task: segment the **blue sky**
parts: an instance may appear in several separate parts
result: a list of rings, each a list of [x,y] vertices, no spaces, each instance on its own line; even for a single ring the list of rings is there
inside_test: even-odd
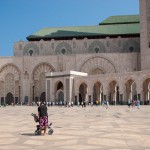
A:
[[[126,15],[139,14],[139,0],[0,0],[0,56],[13,56],[13,48],[14,42],[23,41],[27,41],[26,37],[33,33],[42,28],[49,27],[54,27],[75,26],[79,26],[98,25],[98,23],[110,16],[117,15]]]

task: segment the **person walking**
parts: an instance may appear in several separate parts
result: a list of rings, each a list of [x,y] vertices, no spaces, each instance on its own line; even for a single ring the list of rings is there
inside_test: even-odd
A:
[[[48,116],[46,104],[45,106],[43,102],[41,102],[39,107],[38,108],[39,123],[40,125],[40,135],[42,135],[42,129],[44,129],[44,134],[43,135],[47,134],[46,133],[46,132],[48,125]]]
[[[129,100],[128,98],[128,106],[130,109],[131,102],[130,98]]]
[[[138,98],[137,103],[137,108],[140,109],[140,100]]]

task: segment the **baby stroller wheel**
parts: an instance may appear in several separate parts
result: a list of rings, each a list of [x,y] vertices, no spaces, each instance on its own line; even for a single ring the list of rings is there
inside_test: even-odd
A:
[[[48,134],[51,135],[52,135],[54,131],[52,130],[54,129],[49,129]]]
[[[40,134],[38,130],[36,130],[35,133],[35,135],[39,135]]]

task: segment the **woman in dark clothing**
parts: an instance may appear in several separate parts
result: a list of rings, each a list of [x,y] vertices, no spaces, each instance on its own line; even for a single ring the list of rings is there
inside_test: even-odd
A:
[[[38,108],[39,121],[40,125],[40,136],[42,134],[42,130],[44,126],[44,136],[46,134],[46,130],[48,126],[48,116],[46,104],[45,106],[43,102],[41,102],[40,106]]]

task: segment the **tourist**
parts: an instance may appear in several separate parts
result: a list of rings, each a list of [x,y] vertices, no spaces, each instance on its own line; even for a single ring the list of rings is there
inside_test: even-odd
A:
[[[80,102],[78,100],[78,108],[80,106]]]
[[[109,108],[109,103],[107,99],[106,102],[106,109]]]
[[[39,107],[38,108],[39,123],[40,125],[40,135],[42,135],[42,130],[44,127],[44,134],[43,135],[47,134],[46,133],[46,130],[48,126],[48,116],[46,104],[45,106],[43,102],[41,102]]]
[[[74,104],[72,100],[71,104],[72,108]]]
[[[83,109],[84,104],[83,101],[81,103]]]
[[[130,109],[131,102],[129,98],[128,101],[128,106]]]
[[[140,100],[138,98],[137,103],[137,108],[140,109]]]

